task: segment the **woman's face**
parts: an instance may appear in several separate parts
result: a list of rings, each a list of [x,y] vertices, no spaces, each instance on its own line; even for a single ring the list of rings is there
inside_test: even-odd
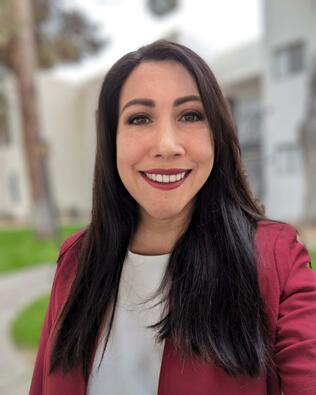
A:
[[[119,113],[117,135],[117,166],[120,177],[126,189],[140,206],[141,218],[145,215],[157,219],[175,219],[191,212],[194,202],[194,198],[209,176],[213,167],[214,151],[211,133],[196,84],[189,72],[179,63],[172,61],[147,61],[136,67],[128,77],[122,88],[119,103]]]

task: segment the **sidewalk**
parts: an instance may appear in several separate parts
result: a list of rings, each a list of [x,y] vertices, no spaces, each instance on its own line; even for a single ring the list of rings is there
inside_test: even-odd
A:
[[[51,286],[55,269],[55,265],[49,264],[44,264],[39,266],[0,276],[0,348],[1,352],[0,365],[0,395],[27,395],[28,393],[33,367],[31,363],[28,363],[26,358],[22,355],[10,341],[10,324],[16,315],[18,311],[38,297],[49,291]]]

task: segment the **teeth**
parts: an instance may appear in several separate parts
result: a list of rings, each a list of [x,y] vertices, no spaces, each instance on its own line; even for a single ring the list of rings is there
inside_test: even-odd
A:
[[[162,183],[167,183],[179,181],[185,177],[186,173],[187,172],[183,172],[175,175],[155,174],[148,173],[144,173],[149,179]]]

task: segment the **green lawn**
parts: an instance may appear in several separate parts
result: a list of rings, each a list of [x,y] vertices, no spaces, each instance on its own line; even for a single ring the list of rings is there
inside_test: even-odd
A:
[[[316,250],[312,251],[311,252],[312,262],[312,266],[314,269],[315,271],[316,269]]]
[[[36,350],[44,316],[48,303],[49,296],[45,295],[39,299],[34,302],[29,306],[22,311],[20,313],[15,320],[12,325],[11,330],[11,334],[14,341],[20,347],[29,349]],[[316,251],[311,251],[312,256],[313,266],[316,271]]]
[[[11,326],[11,335],[15,343],[22,348],[27,349],[36,350],[38,343],[42,325],[46,309],[47,308],[49,295],[45,295],[35,301],[24,309],[20,313],[13,322]]]
[[[45,262],[56,262],[58,251],[58,247],[53,240],[40,240],[35,237],[30,229],[0,229],[0,273],[16,270],[28,266],[38,264]],[[61,231],[63,240],[69,235],[83,226],[77,226],[63,226]]]
[[[45,262],[55,262],[57,258],[58,248],[53,240],[42,240],[36,239],[30,229],[0,229],[0,273],[16,270],[28,266],[38,264]],[[65,239],[69,235],[85,225],[62,226],[62,239]],[[311,252],[312,254],[313,267],[316,271],[316,250]]]

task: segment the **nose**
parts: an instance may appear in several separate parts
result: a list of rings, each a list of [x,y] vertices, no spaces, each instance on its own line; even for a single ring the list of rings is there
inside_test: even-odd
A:
[[[181,137],[175,126],[170,122],[165,122],[158,127],[158,125],[153,137],[151,152],[151,156],[157,158],[161,157],[162,158],[167,159],[181,156],[185,154],[185,149],[183,144],[181,140]]]

